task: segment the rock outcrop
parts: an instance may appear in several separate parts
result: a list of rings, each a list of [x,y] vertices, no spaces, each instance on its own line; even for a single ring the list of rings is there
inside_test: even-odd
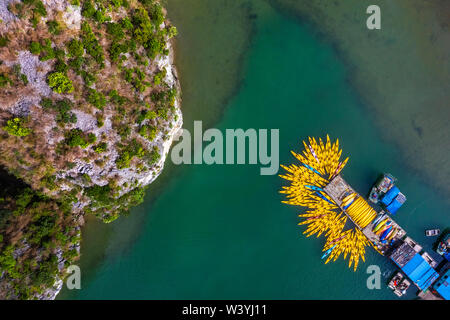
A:
[[[78,233],[83,214],[93,214],[106,222],[114,220],[124,211],[142,201],[145,187],[156,179],[161,171],[173,140],[180,132],[182,124],[178,78],[174,65],[171,39],[177,31],[165,17],[165,11],[157,1],[118,0],[110,1],[92,1],[37,0],[19,1],[9,0],[0,2],[0,148],[0,165],[32,188],[39,196],[43,195],[58,203],[59,208],[69,208]],[[64,258],[64,250],[79,250],[79,242],[67,247],[57,247],[50,251],[59,267],[54,286],[33,292],[32,297],[43,299],[54,298],[61,287],[63,275],[68,259]],[[23,249],[17,238],[4,240],[17,251]],[[34,271],[39,272],[39,257],[36,253],[31,259],[37,263]],[[3,275],[0,281],[9,281],[12,271]],[[20,293],[11,297],[21,298]],[[13,200],[12,209],[17,206]]]

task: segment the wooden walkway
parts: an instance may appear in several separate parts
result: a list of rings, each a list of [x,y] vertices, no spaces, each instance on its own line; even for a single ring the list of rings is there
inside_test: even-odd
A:
[[[335,203],[341,206],[342,202],[342,199],[347,195],[351,193],[356,193],[354,189],[339,175],[338,174],[325,188],[324,186],[324,191],[333,199]]]
[[[382,244],[379,239],[379,235],[375,235],[372,231],[373,227],[374,227],[372,223],[370,223],[362,230],[351,218],[346,211],[342,206],[342,199],[346,196],[352,193],[356,193],[360,197],[361,197],[342,177],[340,174],[330,181],[328,185],[323,188],[324,190],[333,200],[354,224],[358,228],[362,231],[364,235],[368,238],[370,242],[377,246],[380,253],[384,255],[387,251],[388,247],[386,244]],[[397,227],[399,230],[395,238],[400,239],[406,235],[406,231],[399,226],[392,218],[387,216],[391,221],[391,225]]]
[[[397,224],[387,213],[386,216],[391,222],[391,226],[399,229],[399,231],[396,235],[392,247],[387,244],[380,243],[379,235],[374,234],[373,230],[374,226],[372,222],[367,225],[363,230],[354,222],[346,211],[342,206],[342,201],[348,194],[355,193],[360,196],[339,174],[326,186],[323,189],[327,194],[340,208],[347,216],[357,228],[359,228],[381,255],[389,256],[394,248],[403,243],[407,244],[412,248],[411,250],[418,253],[422,251],[422,247],[413,240],[406,236],[406,231]],[[441,298],[437,297],[428,290],[424,292],[419,291],[418,296],[423,299],[428,300],[441,300]],[[425,252],[421,255],[429,262],[432,267],[436,267],[436,263],[427,252]],[[378,214],[385,212],[382,209]]]

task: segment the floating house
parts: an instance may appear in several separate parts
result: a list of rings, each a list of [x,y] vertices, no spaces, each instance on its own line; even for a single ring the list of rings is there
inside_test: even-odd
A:
[[[340,160],[342,152],[339,148],[339,141],[332,142],[327,134],[325,142],[321,139],[308,138],[308,143],[303,141],[304,149],[301,153],[291,152],[300,164],[280,165],[288,172],[280,177],[290,182],[279,191],[287,196],[283,203],[308,208],[306,212],[301,213],[298,217],[303,218],[299,225],[307,225],[306,229],[303,233],[308,237],[312,235],[325,236],[325,243],[322,256],[326,263],[337,260],[341,256],[349,261],[349,267],[356,271],[360,258],[364,263],[366,247],[371,246],[381,254],[390,258],[401,270],[419,289],[419,297],[426,299],[441,299],[438,294],[444,297],[448,292],[448,286],[447,277],[442,277],[443,282],[436,282],[440,274],[433,268],[439,265],[428,253],[422,251],[422,247],[406,235],[406,231],[382,210],[378,211],[374,208],[346,182],[340,173],[349,159]],[[396,179],[386,173],[382,180],[373,187],[369,199],[372,203],[380,203],[390,213],[394,215],[407,199],[394,184]],[[440,245],[438,253],[444,255],[448,246]]]
[[[426,291],[431,285],[439,276],[439,275],[429,263],[407,243],[405,242],[392,253],[391,258],[396,265],[406,274],[421,291]]]
[[[449,280],[450,274],[450,268],[447,272],[442,275],[442,276],[433,286],[435,290],[442,298],[446,300],[450,300],[450,278]]]
[[[398,187],[397,186],[393,186],[384,196],[381,201],[386,207],[386,208],[391,214],[395,214],[401,206],[405,203],[406,199],[405,195],[401,193]]]

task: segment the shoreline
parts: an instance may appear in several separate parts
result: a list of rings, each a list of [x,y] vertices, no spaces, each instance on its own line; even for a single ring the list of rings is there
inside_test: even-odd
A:
[[[171,38],[167,43],[167,48],[169,51],[169,55],[164,58],[159,60],[167,69],[167,74],[165,80],[171,81],[176,88],[178,93],[175,99],[175,103],[177,119],[171,123],[173,126],[169,133],[170,139],[164,142],[160,146],[162,147],[161,158],[157,164],[160,168],[154,175],[152,171],[149,175],[150,178],[145,185],[150,185],[159,177],[164,169],[164,165],[169,153],[172,143],[181,135],[183,122],[183,115],[181,109],[181,87],[179,82],[178,75],[174,60],[175,53]],[[54,300],[60,293],[63,287],[63,282],[61,279],[57,279],[53,288],[48,289],[45,295],[49,295],[49,300]],[[82,240],[78,244],[80,249]],[[86,221],[82,226],[90,222]]]
[[[242,87],[244,79],[243,79],[245,64],[245,60],[249,51],[249,47],[252,45],[255,32],[256,32],[254,20],[247,18],[252,12],[251,7],[246,7],[245,12],[241,17],[246,20],[239,26],[245,33],[245,41],[242,42],[244,49],[238,51],[240,52],[239,56],[236,60],[238,67],[228,76],[233,76],[233,82],[232,90],[227,90],[230,88],[221,89],[221,91],[218,95],[220,97],[220,107],[217,113],[214,111],[212,118],[209,114],[200,113],[196,107],[200,106],[202,101],[192,101],[192,92],[188,98],[189,101],[182,101],[181,90],[177,91],[179,92],[177,99],[179,104],[183,103],[183,109],[188,108],[189,113],[183,116],[183,120],[187,115],[189,122],[185,123],[188,126],[193,123],[190,119],[202,119],[211,126],[221,121],[226,111],[226,108],[231,100]],[[188,31],[184,29],[180,29],[185,31],[181,37],[172,38],[168,43],[171,48],[169,55],[172,67],[173,74],[176,81],[177,88],[181,87],[183,80],[182,78],[187,79],[187,86],[191,82],[188,74],[195,74],[195,72],[186,72],[192,70],[180,70],[182,71],[186,71],[181,74],[179,68],[183,69],[183,57],[187,56],[183,55],[183,42],[188,41],[190,47],[192,43],[191,39],[186,39]],[[167,20],[171,22],[179,28],[182,28],[182,21],[177,20],[172,16],[177,15],[177,10],[180,11],[180,4],[174,4],[172,1],[172,4],[166,4],[165,8]],[[98,268],[98,264],[94,264],[97,259],[101,259],[107,249],[105,244],[104,248],[93,254],[95,258],[92,258],[89,254],[91,253],[90,248],[86,249],[90,252],[84,254],[81,259],[89,255],[89,259],[84,261],[95,268]],[[102,229],[103,236],[101,241],[110,244],[112,235],[108,232]],[[207,47],[196,48],[196,50],[200,50],[203,55],[201,61],[207,60],[207,58],[205,50],[209,50],[212,46],[208,45]],[[154,198],[153,193],[150,195],[146,195],[146,200],[139,206],[143,206]],[[156,193],[160,194],[160,181],[155,181],[158,176],[153,178],[152,183],[158,184]],[[223,76],[223,71],[214,69],[212,73]],[[174,177],[165,177],[163,183],[166,184]],[[63,288],[64,299],[70,294]],[[86,219],[86,224],[93,223],[95,220]],[[228,52],[225,57],[234,61],[234,57],[230,57]],[[247,34],[247,28],[243,26],[250,26],[251,32]],[[91,230],[93,228],[88,228],[88,232],[92,234],[96,233]],[[207,89],[214,89],[211,81],[207,83],[212,87]],[[208,70],[209,74],[211,66],[208,68],[202,68]],[[82,242],[85,241],[85,236],[83,236]],[[236,82],[234,77],[238,77]],[[174,136],[172,140],[175,140],[176,136]],[[173,9],[169,7],[173,5]],[[225,91],[225,95],[221,93]],[[167,162],[164,166],[168,166]],[[57,299],[61,299],[58,295]],[[212,106],[215,107],[215,102]],[[173,167],[167,169],[174,169]],[[160,174],[163,173],[161,169]],[[173,170],[168,171],[172,173]],[[192,32],[194,30],[188,30]],[[179,110],[181,114],[181,108]],[[96,237],[92,235],[91,237]]]

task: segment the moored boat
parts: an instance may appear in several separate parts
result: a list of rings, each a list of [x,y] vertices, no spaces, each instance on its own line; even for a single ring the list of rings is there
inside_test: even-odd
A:
[[[438,244],[436,251],[439,254],[443,256],[449,255],[450,253],[450,233],[447,233],[443,239]]]
[[[425,233],[426,235],[426,236],[430,237],[439,235],[440,233],[440,229],[427,229]]]
[[[405,294],[408,288],[410,287],[411,283],[405,278],[401,272],[397,272],[391,280],[388,285],[389,288],[392,289],[395,294],[399,297],[400,297]]]
[[[384,195],[394,184],[396,180],[396,178],[391,175],[392,174],[386,173],[382,176],[383,177],[377,180],[377,181],[371,190],[369,197],[369,200],[374,203],[378,203],[382,195]]]
[[[333,250],[336,246],[335,244],[334,246],[327,250],[323,255],[321,259],[323,259],[329,255]]]
[[[395,289],[403,279],[404,278],[401,272],[397,272],[391,280],[387,286],[393,290],[395,290]]]

